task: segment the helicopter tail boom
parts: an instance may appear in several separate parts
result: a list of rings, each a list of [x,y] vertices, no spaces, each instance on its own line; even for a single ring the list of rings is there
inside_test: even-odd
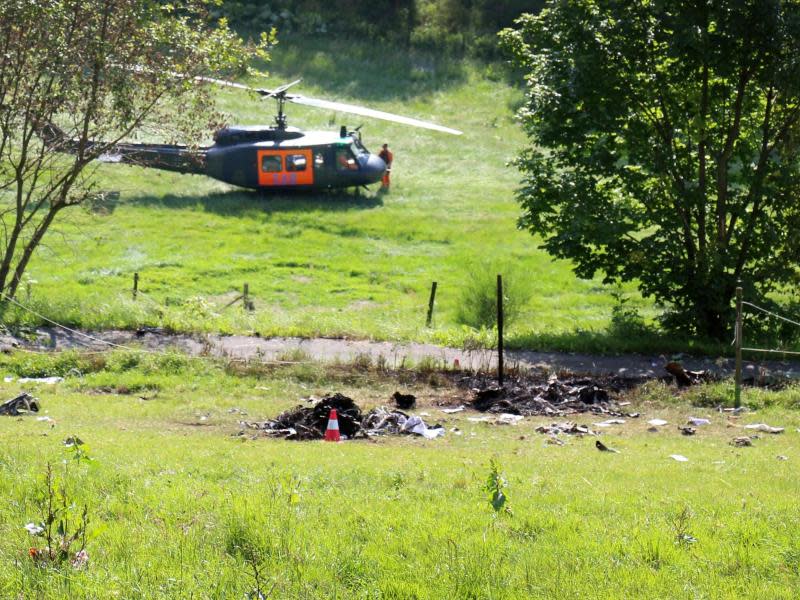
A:
[[[187,174],[206,174],[206,148],[191,149],[181,145],[151,144],[118,144],[111,149],[97,158],[99,162],[128,164]]]

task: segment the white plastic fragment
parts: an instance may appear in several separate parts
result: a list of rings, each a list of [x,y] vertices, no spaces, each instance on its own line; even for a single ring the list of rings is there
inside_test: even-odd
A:
[[[772,434],[778,434],[784,431],[784,427],[775,427],[768,425],[764,423],[759,423],[757,424],[753,424],[745,425],[744,428]]]
[[[25,525],[24,527],[28,532],[29,534],[33,535],[37,535],[44,532],[44,527],[40,525],[36,525],[36,524],[32,522]]]
[[[676,454],[671,454],[673,455],[669,455],[669,457],[678,462],[688,462],[689,460],[688,458],[682,455]]]
[[[461,412],[465,410],[465,405],[461,405],[455,408],[447,408],[441,409],[441,412],[448,414],[451,414]]]
[[[516,415],[507,413],[503,413],[498,416],[495,422],[498,424],[516,425],[516,424],[525,418],[521,415]]]
[[[64,381],[64,377],[52,376],[50,377],[43,377],[31,378],[23,377],[18,380],[19,383],[41,383],[49,385],[53,385]]]
[[[695,426],[709,425],[711,422],[709,419],[693,417],[690,417],[687,424]]]
[[[667,425],[668,423],[669,422],[663,419],[655,418],[648,421],[647,424],[655,427]]]
[[[597,423],[593,423],[594,426],[601,427],[608,427],[614,425],[620,425],[625,424],[625,420],[621,419],[609,419],[602,422]]]

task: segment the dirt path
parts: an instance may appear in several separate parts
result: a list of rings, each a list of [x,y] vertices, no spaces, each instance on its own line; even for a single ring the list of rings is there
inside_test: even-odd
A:
[[[278,360],[299,360],[305,357],[322,362],[351,362],[361,357],[368,357],[373,362],[382,361],[390,368],[397,368],[427,360],[441,366],[454,364],[457,359],[462,369],[485,369],[496,366],[496,352],[491,350],[465,350],[418,343],[396,343],[359,340],[318,338],[310,339],[278,337],[270,338],[239,336],[165,334],[158,331],[145,332],[115,331],[71,333],[58,329],[37,329],[38,338],[36,342],[16,340],[21,346],[36,349],[67,349],[82,348],[94,350],[103,350],[119,346],[130,346],[158,350],[174,347],[194,355],[206,353],[215,356],[243,359]],[[575,373],[607,374],[611,373],[633,377],[657,377],[665,374],[663,367],[670,357],[663,355],[635,355],[597,356],[569,353],[522,351],[506,351],[506,364],[556,371],[566,370]],[[760,368],[784,377],[800,378],[800,363],[774,361],[754,362],[748,360],[745,364],[745,375],[751,375]],[[733,359],[683,357],[682,362],[685,368],[692,370],[709,370],[724,374],[733,373]],[[86,339],[87,334],[96,340]],[[5,339],[6,345],[13,340]]]

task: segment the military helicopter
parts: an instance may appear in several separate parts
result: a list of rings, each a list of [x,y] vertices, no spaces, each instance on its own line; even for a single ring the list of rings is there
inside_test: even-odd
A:
[[[234,82],[200,76],[193,78],[199,83],[205,82],[255,92],[264,99],[273,98],[278,102],[274,126],[228,126],[216,131],[213,146],[196,148],[179,145],[120,143],[97,159],[102,162],[131,164],[181,173],[202,174],[237,186],[265,191],[318,190],[363,186],[380,181],[388,167],[380,157],[369,152],[361,141],[360,127],[353,132],[342,126],[338,132],[305,132],[289,125],[284,109],[287,102],[360,115],[457,135],[463,132],[432,123],[360,106],[311,98],[288,92],[300,79],[272,90],[257,88]],[[55,127],[50,125],[50,138],[58,137]],[[72,150],[62,139],[60,145],[63,150]]]

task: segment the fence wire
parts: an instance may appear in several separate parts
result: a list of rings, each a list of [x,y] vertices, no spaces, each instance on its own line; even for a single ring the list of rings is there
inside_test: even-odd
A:
[[[762,313],[795,326],[800,327],[800,322],[794,320],[747,301],[741,300],[741,306],[747,306]],[[773,354],[793,355],[800,356],[800,352],[780,349],[771,349],[759,348],[741,347],[741,351],[759,352]]]

